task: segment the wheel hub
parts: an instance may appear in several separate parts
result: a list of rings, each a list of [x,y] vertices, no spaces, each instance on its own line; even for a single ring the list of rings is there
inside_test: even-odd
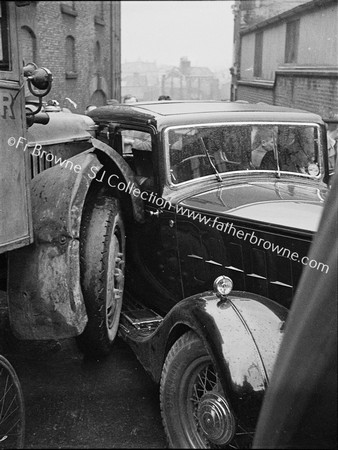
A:
[[[223,396],[215,393],[206,393],[201,398],[197,414],[198,414],[198,419],[201,427],[208,440],[217,445],[225,445],[233,438],[235,430],[235,420],[227,402]]]

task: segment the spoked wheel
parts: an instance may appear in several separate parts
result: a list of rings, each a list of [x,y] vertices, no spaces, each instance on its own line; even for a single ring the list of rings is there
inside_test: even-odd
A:
[[[122,303],[124,287],[125,252],[125,232],[118,199],[107,197],[101,197],[92,205],[85,209],[81,227],[80,241],[81,251],[81,276],[82,288],[88,319],[87,325],[83,333],[79,338],[80,347],[86,353],[92,356],[100,356],[108,354],[117,333]]]
[[[237,426],[234,414],[224,393],[210,356],[198,336],[192,332],[188,332],[178,339],[169,352],[163,368],[160,390],[162,418],[170,448],[237,448]]]
[[[19,380],[14,369],[7,359],[0,355],[0,449],[18,449],[24,447],[25,423],[25,415],[23,395]]]

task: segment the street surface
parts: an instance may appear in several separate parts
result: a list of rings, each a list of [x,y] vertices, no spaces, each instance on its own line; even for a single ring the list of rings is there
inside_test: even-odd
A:
[[[26,432],[25,449],[42,448],[166,448],[166,442],[160,416],[158,388],[146,373],[128,346],[118,338],[112,352],[104,361],[86,360],[78,351],[74,340],[65,340],[60,345],[31,342],[10,342],[5,354],[16,370],[23,389],[26,409]]]

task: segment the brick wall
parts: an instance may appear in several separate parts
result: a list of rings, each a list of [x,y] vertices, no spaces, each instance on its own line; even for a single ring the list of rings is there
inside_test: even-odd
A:
[[[17,8],[20,26],[28,27],[36,38],[36,63],[51,70],[53,77],[53,86],[51,92],[45,99],[56,99],[64,106],[75,112],[83,113],[87,105],[95,98],[112,98],[120,95],[121,52],[120,47],[120,2],[78,1],[74,2],[48,1],[33,2],[28,6]],[[76,72],[66,75],[65,62],[65,41],[67,36],[72,36],[75,40],[75,50]],[[21,34],[22,59],[26,59],[24,53],[31,47],[25,41],[28,33]],[[101,65],[94,64],[96,43],[100,42],[101,56]],[[76,109],[67,101],[66,96],[77,104]],[[72,11],[72,4],[76,6]]]
[[[275,87],[275,105],[288,106],[302,109],[316,113],[320,115],[325,119],[330,119],[338,115],[338,77],[323,75],[321,76],[285,76],[277,75]]]
[[[305,110],[321,115],[325,121],[338,117],[338,78],[337,74],[331,74],[326,73],[309,76],[310,75],[297,75],[283,74],[277,73],[275,84],[272,89],[264,89],[256,86],[238,83],[237,96],[237,100],[244,100],[255,103],[260,101],[281,106],[291,107]]]
[[[237,100],[245,100],[251,103],[264,102],[269,104],[273,104],[273,90],[265,88],[253,87],[249,85],[239,84],[237,91]]]

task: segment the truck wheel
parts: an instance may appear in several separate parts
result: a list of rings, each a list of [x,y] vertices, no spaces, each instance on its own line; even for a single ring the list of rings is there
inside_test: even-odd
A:
[[[170,448],[211,448],[227,446],[233,440],[235,433],[235,419],[228,402],[223,392],[218,376],[211,359],[201,340],[195,333],[190,331],[179,338],[172,347],[168,354],[163,367],[160,386],[160,395],[162,419]]]
[[[103,356],[108,354],[117,333],[122,303],[124,284],[125,256],[125,232],[118,198],[100,197],[86,207],[82,218],[80,238],[81,270],[81,278],[82,290],[88,318],[88,322],[84,331],[78,339],[80,346],[84,353],[93,356]]]

